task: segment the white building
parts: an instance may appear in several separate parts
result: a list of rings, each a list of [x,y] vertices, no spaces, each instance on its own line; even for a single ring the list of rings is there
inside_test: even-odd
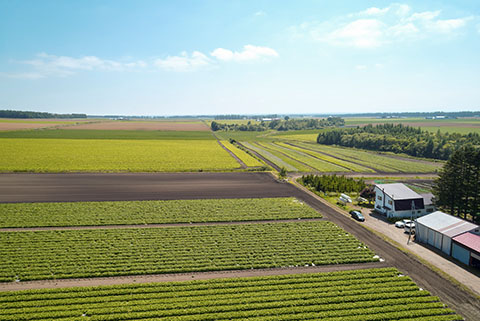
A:
[[[416,241],[431,245],[448,255],[452,255],[452,239],[459,235],[472,230],[478,229],[478,226],[469,222],[442,212],[440,210],[424,216],[416,220]]]
[[[435,210],[432,201],[433,194],[420,195],[401,183],[394,183],[392,184],[379,184],[375,185],[375,210],[385,215],[389,218],[409,218],[413,216],[414,218],[422,216]]]

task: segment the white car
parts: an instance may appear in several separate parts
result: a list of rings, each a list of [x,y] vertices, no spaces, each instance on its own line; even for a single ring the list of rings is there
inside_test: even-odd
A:
[[[408,222],[410,223],[406,223],[404,228],[404,232],[407,233],[415,234],[415,222]]]
[[[398,221],[395,223],[395,227],[400,228],[404,228],[406,224],[408,224],[412,222],[411,220],[407,219],[402,219],[404,220]]]

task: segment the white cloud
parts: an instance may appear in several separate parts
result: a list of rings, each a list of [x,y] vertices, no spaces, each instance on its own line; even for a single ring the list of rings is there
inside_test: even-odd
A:
[[[0,76],[17,79],[38,79],[46,77],[40,73],[32,72],[24,72],[12,73],[8,73],[0,72]]]
[[[382,42],[382,35],[383,23],[376,19],[359,19],[349,23],[345,26],[334,31],[327,35],[326,39],[333,43],[348,45],[352,45],[361,48],[370,48],[379,46]]]
[[[132,70],[132,69],[145,67],[146,63],[142,61],[128,62],[128,63],[110,60],[101,59],[95,56],[85,56],[80,58],[76,58],[67,56],[57,56],[44,53],[36,54],[36,58],[31,60],[23,61],[21,63],[33,66],[36,72],[32,73],[25,73],[26,77],[23,78],[41,78],[48,75],[65,76],[69,75],[81,70],[95,70],[118,71]]]
[[[279,57],[278,53],[273,49],[268,47],[257,46],[251,45],[245,45],[243,51],[239,52],[226,49],[222,48],[218,48],[212,51],[211,55],[219,60],[224,61],[234,61],[238,62],[260,60],[265,60],[272,57]]]
[[[355,68],[357,70],[366,70],[367,68],[367,66],[365,65],[356,65]]]
[[[322,42],[337,46],[364,48],[376,48],[390,43],[423,39],[428,37],[453,36],[468,25],[468,21],[475,19],[471,17],[459,17],[446,19],[440,18],[443,13],[439,10],[433,11],[413,12],[407,4],[393,3],[383,8],[372,7],[358,12],[336,17],[320,23],[316,22],[304,22],[300,25],[289,28],[290,33],[297,38],[308,37],[316,41]]]
[[[256,12],[255,11],[254,16],[265,16],[266,14],[267,13],[261,10]]]
[[[381,15],[389,11],[390,9],[390,7],[382,8],[372,7],[360,12],[360,14],[369,15]]]
[[[164,59],[157,59],[154,61],[154,65],[162,69],[172,71],[179,71],[183,72],[190,71],[194,71],[204,67],[209,66],[212,62],[206,55],[198,51],[195,51],[189,56],[187,52],[183,52],[178,56],[169,56]]]

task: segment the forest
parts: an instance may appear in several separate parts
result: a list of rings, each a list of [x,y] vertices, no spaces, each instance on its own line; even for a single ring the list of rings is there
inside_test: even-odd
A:
[[[262,121],[260,122],[250,121],[246,124],[231,124],[219,123],[214,120],[211,124],[211,129],[214,131],[222,130],[229,131],[264,131],[269,129],[281,131],[296,130],[322,129],[326,127],[334,127],[343,126],[345,123],[344,119],[337,117],[329,117],[325,119],[292,119],[287,116],[283,119],[278,119],[270,121]]]
[[[398,153],[404,153],[408,155],[419,157],[447,160],[455,150],[467,144],[480,145],[480,135],[477,133],[461,134],[457,133],[442,133],[439,131],[432,133],[413,127],[400,124],[384,124],[372,126],[371,124],[364,127],[360,127],[344,129],[334,129],[320,133],[317,138],[317,143],[328,145],[335,145],[379,151],[384,151]]]

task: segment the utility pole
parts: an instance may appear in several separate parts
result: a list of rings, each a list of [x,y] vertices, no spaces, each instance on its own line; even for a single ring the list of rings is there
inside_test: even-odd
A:
[[[413,200],[412,199],[411,212],[411,216],[409,232],[409,236],[407,242],[407,246],[409,243],[412,235],[412,231],[413,217],[415,210],[415,204]]]

